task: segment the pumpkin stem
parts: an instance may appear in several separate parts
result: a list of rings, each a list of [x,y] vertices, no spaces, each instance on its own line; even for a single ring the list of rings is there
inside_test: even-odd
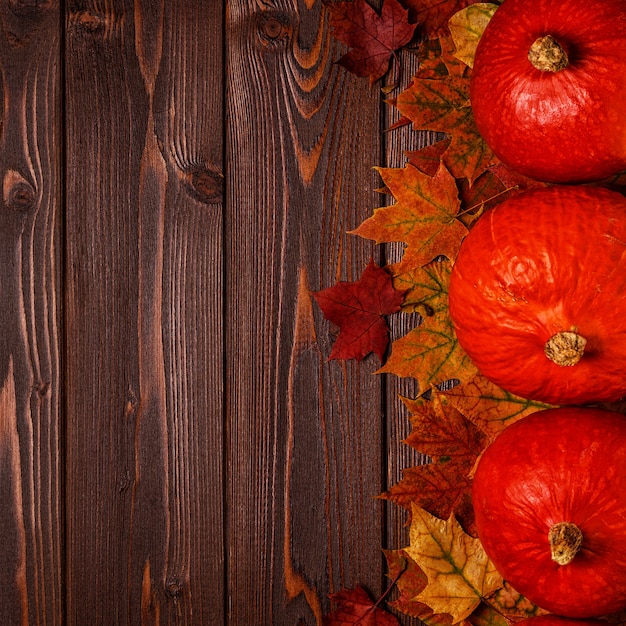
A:
[[[581,546],[583,538],[582,532],[576,524],[569,522],[561,522],[553,525],[550,529],[548,535],[552,556],[552,560],[561,565],[567,565],[572,561],[578,552]]]
[[[572,366],[578,363],[583,355],[587,341],[585,338],[573,331],[562,331],[551,337],[544,345],[544,352],[549,359],[560,366]]]
[[[528,59],[535,68],[543,72],[557,72],[568,66],[569,62],[567,54],[561,45],[550,35],[546,35],[537,39],[531,46],[528,53]]]

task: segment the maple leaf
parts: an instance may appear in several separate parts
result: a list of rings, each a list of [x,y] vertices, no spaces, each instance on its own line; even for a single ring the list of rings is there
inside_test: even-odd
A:
[[[331,600],[337,604],[337,608],[323,619],[324,626],[346,626],[350,625],[369,626],[399,626],[399,622],[395,617],[378,606],[372,601],[366,591],[360,586],[353,589],[344,589],[330,596]]]
[[[478,131],[469,102],[469,79],[463,76],[450,75],[442,79],[434,79],[414,78],[410,86],[395,98],[395,105],[400,114],[410,119],[415,130],[428,130],[446,133],[450,138],[450,145],[441,158],[455,178],[467,178],[471,183],[488,167],[496,162],[495,156]]]
[[[416,379],[421,393],[425,392],[432,386],[453,379],[464,381],[471,379],[478,371],[458,342],[449,315],[443,312],[426,318],[419,326],[393,343],[391,354],[378,373],[393,373],[400,377],[408,377]]]
[[[352,233],[373,240],[377,243],[402,241],[407,244],[403,258],[399,266],[401,271],[409,267],[421,266],[441,255],[451,258],[456,258],[462,240],[468,232],[466,228],[456,217],[460,204],[455,179],[444,166],[440,166],[435,176],[431,177],[409,165],[403,168],[377,168],[385,184],[397,201],[393,206],[379,208]]]
[[[404,312],[412,313],[417,312],[424,316],[429,316],[447,311],[447,299],[448,287],[452,266],[451,262],[445,258],[420,267],[404,269],[400,264],[395,264],[388,267],[392,274],[395,288],[405,292],[405,296],[402,308]]]
[[[394,289],[391,274],[371,261],[357,282],[340,282],[332,287],[316,292],[313,295],[328,320],[339,327],[339,334],[333,346],[329,359],[353,359],[360,360],[373,351],[382,360],[389,341],[389,331],[385,316],[399,312],[404,296],[403,292]]]
[[[471,482],[470,473],[487,443],[487,437],[468,419],[458,410],[444,403],[439,395],[434,395],[430,401],[403,399],[411,414],[412,431],[404,442],[418,451],[431,457],[433,463],[404,470],[403,479],[382,496],[409,509],[415,503],[438,517],[447,518],[453,511],[466,530],[473,530],[473,509],[471,505]]]
[[[511,587],[509,583],[505,581],[503,587],[492,594],[487,599],[488,607],[494,615],[494,617],[517,618],[527,619],[534,616],[547,614],[548,612],[542,609]],[[510,620],[503,626],[510,626]]]
[[[419,619],[429,626],[451,626],[452,621],[450,615],[440,614],[434,614],[430,607],[414,599],[428,585],[428,579],[419,567],[404,551],[405,550],[388,550],[384,551],[388,567],[388,577],[397,579],[397,588],[399,592],[399,597],[389,604],[393,607],[405,614]]]
[[[452,622],[456,623],[466,618],[479,606],[481,599],[493,593],[503,585],[503,580],[486,554],[479,540],[466,534],[453,514],[446,520],[439,519],[414,504],[412,511],[412,520],[410,530],[410,545],[403,550],[414,560],[427,577],[428,583],[415,599],[430,606],[435,613],[446,613],[452,616]]]
[[[449,390],[441,391],[436,391],[436,395],[445,397],[447,404],[455,408],[468,418],[492,440],[509,425],[530,414],[542,409],[551,408],[551,405],[518,397],[500,388],[478,373],[475,377]]]
[[[417,20],[420,24],[420,30],[428,37],[434,38],[443,35],[448,32],[448,22],[450,17],[457,12],[477,0],[405,0],[404,3],[409,10],[412,18]]]
[[[357,76],[369,76],[372,84],[382,77],[387,71],[391,58],[397,50],[409,42],[412,38],[416,27],[416,23],[409,23],[408,11],[396,0],[384,0],[380,16],[365,0],[355,0],[351,2],[326,2],[325,6],[329,9],[333,36],[353,49],[340,58],[338,63]]]
[[[412,151],[408,151],[405,153],[408,163],[429,176],[435,176],[441,165],[442,156],[450,146],[450,139],[448,138],[436,142],[418,150]]]
[[[439,517],[447,518],[452,512],[468,532],[474,532],[474,515],[471,498],[471,480],[468,474],[468,468],[452,462],[438,464],[432,463],[406,468],[403,473],[403,478],[380,497],[396,504],[410,511],[415,504]]]
[[[416,50],[418,61],[418,70],[415,77],[426,79],[443,79],[452,75],[461,76],[468,75],[468,66],[455,56],[456,50],[453,38],[448,36],[435,39],[428,39],[421,42],[418,46]]]
[[[415,399],[417,400],[404,399],[404,403],[411,413],[412,430],[405,442],[421,453],[428,455],[437,463],[454,461],[465,475],[471,469],[487,443],[487,437],[472,422],[453,406],[444,402],[445,396],[434,394],[431,400]]]
[[[500,7],[497,3],[482,3],[473,4],[457,12],[449,18],[448,24],[456,49],[455,56],[470,67],[473,67],[474,57],[478,43],[487,25],[495,12]]]

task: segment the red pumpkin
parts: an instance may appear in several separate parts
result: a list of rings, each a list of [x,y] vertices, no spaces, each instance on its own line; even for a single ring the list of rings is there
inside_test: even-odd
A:
[[[596,617],[626,609],[626,418],[620,414],[600,410],[568,407],[537,412],[515,423],[502,432],[487,449],[478,464],[473,485],[473,500],[477,532],[486,552],[502,576],[518,591],[543,609],[568,617]]]
[[[607,622],[595,619],[575,619],[559,616],[552,614],[546,614],[525,619],[519,622],[516,622],[515,626],[607,626]]]
[[[486,28],[477,48],[471,82],[471,101],[478,128],[488,144],[502,161],[523,174],[540,180],[556,182],[574,182],[600,180],[626,168],[626,6],[622,0],[506,0],[496,12]]]
[[[555,404],[578,404],[615,400],[626,394],[626,199],[621,194],[601,188],[562,186],[534,190],[510,198],[485,213],[465,238],[453,268],[449,289],[449,310],[459,342],[485,377],[516,395]]]

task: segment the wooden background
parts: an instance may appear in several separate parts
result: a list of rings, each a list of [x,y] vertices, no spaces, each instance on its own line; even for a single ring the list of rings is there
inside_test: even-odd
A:
[[[374,191],[381,183],[372,166],[403,164],[402,152],[429,139],[408,131],[384,133],[393,118],[377,86],[334,65],[345,49],[332,39],[321,0],[0,0],[0,93],[4,104],[0,129],[1,202],[0,219],[0,623],[4,625],[233,624],[318,624],[331,607],[328,594],[360,583],[375,597],[388,586],[382,548],[401,548],[407,541],[404,512],[374,497],[399,480],[402,468],[419,462],[401,441],[410,428],[397,394],[415,394],[410,382],[374,375],[379,362],[372,356],[361,363],[327,362],[335,333],[311,300],[310,292],[358,277],[371,257],[391,259],[400,253],[345,234],[390,200]],[[409,318],[398,321],[397,335],[417,322]],[[410,80],[411,57],[403,65],[403,80]]]

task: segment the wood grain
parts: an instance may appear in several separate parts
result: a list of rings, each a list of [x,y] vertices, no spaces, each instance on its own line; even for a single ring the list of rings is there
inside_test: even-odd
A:
[[[371,358],[361,364],[328,362],[333,332],[310,301],[310,291],[358,278],[374,250],[371,245],[346,234],[364,219],[376,202],[372,167],[380,160],[380,95],[376,88],[333,65],[342,52],[330,37],[328,20],[320,0],[274,2],[229,1],[226,26],[228,115],[227,152],[230,166],[227,177],[227,313],[228,525],[230,624],[317,624],[329,609],[328,593],[360,582],[378,594],[383,581],[381,548],[383,535],[382,503],[374,499],[381,489],[382,396],[380,379],[372,374],[379,364]]]
[[[224,609],[223,478],[223,307],[222,185],[223,121],[222,4],[207,2],[168,3],[139,1],[69,2],[67,16],[67,201],[68,481],[67,538],[68,624],[219,624]]]
[[[61,226],[61,160],[60,21],[58,2],[36,3],[6,1],[0,2],[0,97],[3,105],[0,121],[0,181],[3,187],[0,202],[0,483],[2,538],[0,545],[0,624],[61,624],[63,611],[63,476],[61,407],[62,395]]]

